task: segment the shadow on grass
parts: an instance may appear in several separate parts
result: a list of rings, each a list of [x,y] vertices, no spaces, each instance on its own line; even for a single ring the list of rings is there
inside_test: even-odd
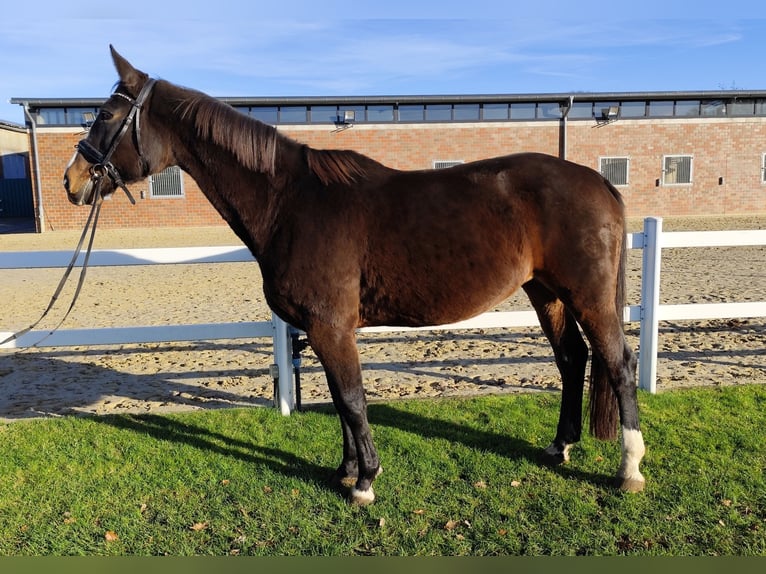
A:
[[[312,482],[320,486],[330,487],[330,478],[336,469],[315,464],[287,450],[270,447],[250,441],[240,440],[206,428],[161,415],[114,415],[102,417],[93,417],[96,421],[116,428],[146,435],[154,439],[182,444],[213,454],[230,457],[249,464],[264,466],[287,477],[292,477]]]
[[[482,452],[488,452],[513,460],[523,460],[548,469],[564,478],[588,482],[599,487],[610,487],[614,485],[614,477],[584,471],[573,467],[571,463],[561,464],[551,464],[550,459],[546,458],[541,448],[521,438],[478,429],[439,418],[425,416],[404,411],[396,408],[395,404],[386,404],[378,403],[369,406],[369,417],[371,425],[386,426],[418,435],[427,439],[439,439],[461,444],[468,448]],[[555,429],[551,428],[551,439],[555,433]],[[619,461],[615,461],[616,468]]]
[[[237,439],[215,431],[170,417],[148,414],[144,415],[118,415],[95,418],[100,422],[120,429],[140,433],[159,440],[171,441],[218,455],[228,456],[250,464],[262,465],[285,476],[311,482],[320,487],[346,495],[347,490],[332,483],[331,478],[336,468],[318,465],[290,450],[264,446],[253,441]],[[587,482],[599,487],[612,487],[612,477],[588,472],[575,468],[571,464],[552,466],[545,460],[539,447],[521,438],[478,429],[441,419],[399,409],[393,404],[374,404],[369,406],[369,419],[372,426],[383,426],[418,435],[426,439],[441,439],[483,452],[490,452],[512,460],[523,460],[548,469],[563,478]],[[332,406],[322,405],[311,409],[315,413],[335,418],[336,414]],[[342,449],[342,435],[338,428],[337,456],[340,463]],[[388,461],[387,465],[394,465],[396,461]],[[302,413],[296,413],[291,416],[301,417]]]

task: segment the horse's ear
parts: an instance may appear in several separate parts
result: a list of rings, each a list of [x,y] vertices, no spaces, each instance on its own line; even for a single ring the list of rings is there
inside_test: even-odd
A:
[[[136,69],[110,45],[110,49],[113,61],[121,82],[132,94],[135,97],[148,78],[148,75]]]

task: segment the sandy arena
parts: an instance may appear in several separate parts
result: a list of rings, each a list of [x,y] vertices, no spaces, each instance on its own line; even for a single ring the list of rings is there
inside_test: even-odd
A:
[[[0,350],[0,421],[72,414],[142,413],[272,404],[274,388],[267,369],[272,360],[270,339],[184,343],[14,350]],[[367,397],[371,400],[422,397],[556,391],[561,387],[549,345],[538,327],[518,329],[360,335],[359,344]],[[255,263],[90,268],[80,300],[63,328],[155,325],[269,320],[270,314],[263,297],[259,270]],[[766,318],[755,319],[665,322],[660,324],[658,378],[658,391],[691,387],[766,383]],[[661,303],[682,303],[766,301],[766,246],[727,248],[668,249],[663,251]],[[0,331],[14,331],[25,327],[40,317],[63,273],[62,269],[3,270],[0,285]],[[240,244],[226,227],[182,229],[98,230],[95,249]],[[80,232],[49,232],[42,234],[0,234],[0,251],[74,250]],[[749,216],[664,219],[664,230],[766,229],[766,214]],[[321,369],[310,349],[303,354],[302,393],[304,404],[330,401]],[[629,253],[629,305],[639,300],[641,255],[635,250]],[[67,289],[41,329],[54,326],[66,310],[73,291]],[[504,303],[498,310],[530,308],[522,292]],[[626,325],[630,345],[638,347],[638,323]],[[630,220],[630,231],[640,230],[641,220]]]

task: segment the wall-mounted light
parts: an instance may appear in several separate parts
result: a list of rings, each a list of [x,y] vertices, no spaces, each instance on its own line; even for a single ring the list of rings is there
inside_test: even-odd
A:
[[[342,115],[338,115],[335,122],[336,128],[334,131],[335,132],[341,131],[353,127],[355,120],[355,110],[344,110]]]
[[[95,113],[90,111],[82,112],[83,126],[87,129],[89,129],[95,121],[96,117]]]
[[[614,121],[618,119],[619,107],[615,105],[616,106],[610,106],[606,108],[602,108],[601,111],[602,120],[608,121]]]

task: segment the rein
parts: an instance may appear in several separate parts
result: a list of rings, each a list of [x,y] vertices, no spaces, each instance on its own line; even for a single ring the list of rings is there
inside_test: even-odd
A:
[[[123,121],[120,129],[113,139],[106,153],[102,154],[98,149],[83,138],[77,145],[77,151],[92,165],[90,169],[91,180],[94,184],[95,195],[90,213],[73,255],[47,307],[38,320],[28,327],[13,334],[0,342],[0,346],[15,340],[33,330],[47,315],[53,307],[66,283],[82,250],[83,244],[90,228],[90,235],[78,282],[71,303],[64,316],[53,329],[30,347],[36,347],[60,328],[74,307],[84,284],[103,199],[100,192],[103,178],[108,176],[114,183],[124,191],[132,204],[136,202],[116,167],[111,162],[112,155],[132,124],[135,130],[137,151],[145,174],[148,170],[148,163],[142,153],[140,133],[140,111],[157,80],[149,79],[145,84],[136,99],[121,93],[113,94],[129,101],[133,107]]]
[[[47,307],[38,320],[28,327],[17,332],[0,342],[0,346],[15,340],[31,331],[45,318],[53,307],[65,285],[81,252],[86,237],[90,227],[90,237],[76,289],[69,307],[64,316],[53,329],[29,347],[36,347],[61,327],[74,307],[84,283],[94,239],[98,219],[102,203],[100,194],[94,201],[88,218],[73,255],[62,278],[59,283]],[[97,183],[97,193],[100,189],[100,183]]]

